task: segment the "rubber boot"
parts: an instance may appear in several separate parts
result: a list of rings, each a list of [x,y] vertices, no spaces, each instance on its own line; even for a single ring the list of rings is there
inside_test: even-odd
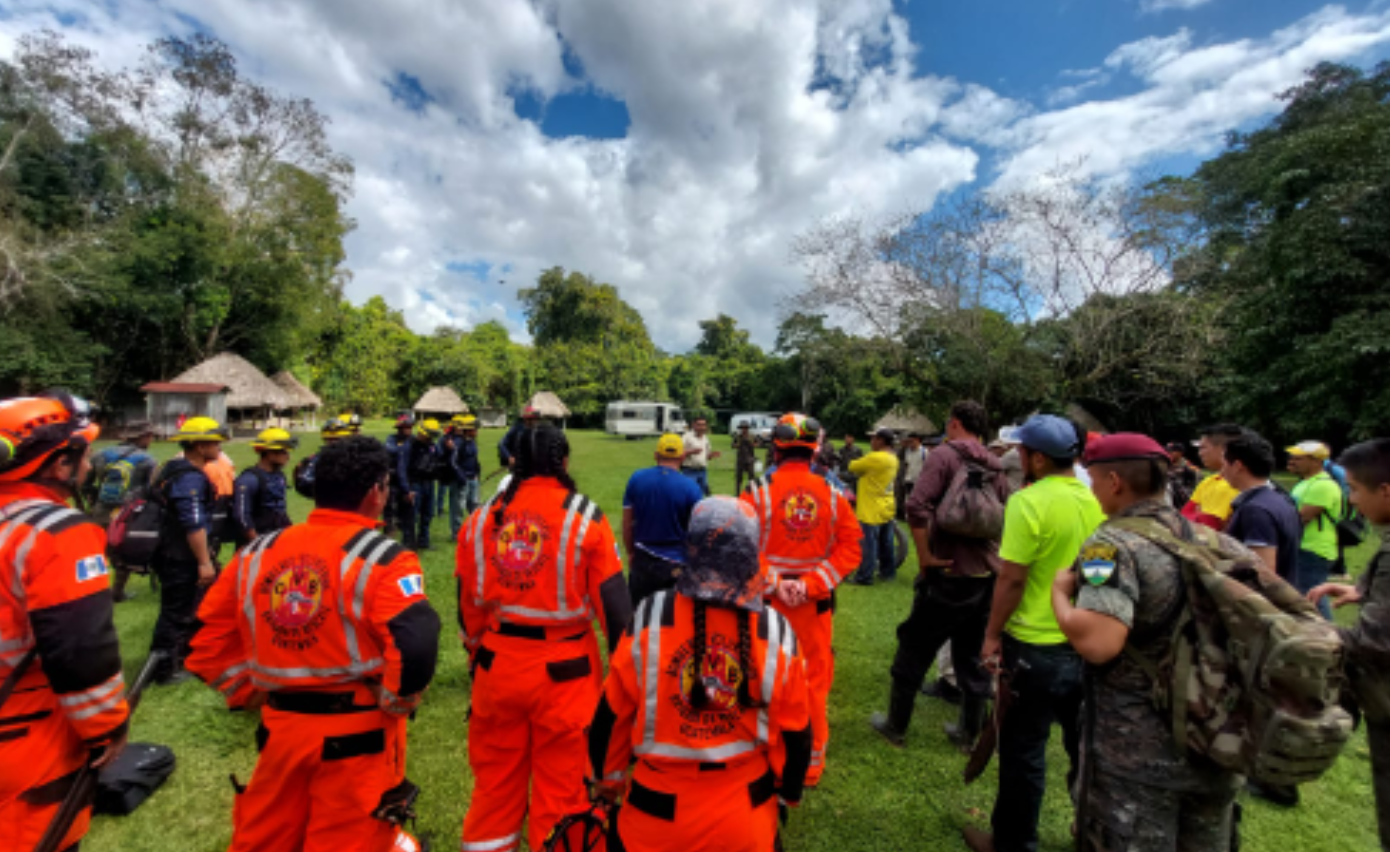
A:
[[[986,700],[980,697],[968,694],[962,696],[958,722],[954,724],[948,723],[943,726],[948,739],[963,753],[969,755],[972,751],[981,731],[986,711]]]
[[[905,686],[895,681],[892,686],[890,693],[889,711],[887,715],[874,713],[869,720],[870,726],[895,747],[901,747],[904,743],[906,732],[913,712],[915,697],[917,690],[910,686]]]

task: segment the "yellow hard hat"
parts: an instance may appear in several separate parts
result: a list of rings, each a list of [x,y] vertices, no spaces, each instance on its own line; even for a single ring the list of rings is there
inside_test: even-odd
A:
[[[189,418],[178,430],[174,436],[174,440],[181,442],[224,442],[230,440],[226,430],[219,422],[209,417],[200,416]]]
[[[326,440],[333,440],[351,436],[352,432],[348,424],[339,418],[333,418],[325,422],[321,430],[322,437]]]
[[[342,426],[344,436],[351,434],[359,434],[362,423],[362,419],[360,415],[351,413],[345,413],[340,415],[337,419]]]
[[[260,433],[252,443],[253,449],[259,452],[282,451],[289,451],[298,447],[298,439],[285,430],[278,428],[268,428]]]
[[[418,437],[429,437],[434,438],[442,435],[442,430],[438,421],[434,419],[426,419],[419,424],[416,428],[415,433]]]
[[[460,414],[452,417],[450,422],[452,426],[464,429],[472,429],[476,428],[477,419],[472,415],[466,415]]]

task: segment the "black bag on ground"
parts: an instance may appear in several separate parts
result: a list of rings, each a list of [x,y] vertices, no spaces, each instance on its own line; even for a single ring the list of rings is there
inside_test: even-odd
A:
[[[124,816],[136,810],[174,771],[176,763],[173,751],[166,746],[143,743],[129,743],[113,763],[101,770],[98,780],[94,808],[97,814]]]

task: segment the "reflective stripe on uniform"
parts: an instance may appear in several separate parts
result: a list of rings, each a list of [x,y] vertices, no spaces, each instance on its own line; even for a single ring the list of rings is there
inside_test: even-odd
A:
[[[475,514],[472,523],[472,528],[468,534],[473,538],[476,579],[476,592],[475,597],[479,605],[482,605],[484,596],[486,567],[483,536],[486,525],[486,520],[493,504],[498,499],[495,495]]]
[[[211,686],[224,693],[230,693],[235,692],[241,682],[245,680],[250,667],[248,663],[240,663],[227,668],[217,679],[212,682]]]
[[[710,748],[692,748],[661,743],[655,743],[637,751],[645,756],[657,756],[705,762],[721,762],[750,752],[756,749],[760,743],[741,741]]]
[[[65,707],[76,707],[106,698],[113,691],[118,691],[124,687],[123,674],[118,673],[100,684],[80,692],[66,694],[59,696],[59,704]]]
[[[371,573],[385,554],[395,543],[389,538],[374,531],[364,536],[347,558],[341,576],[339,593],[342,604],[342,623],[350,662],[355,665],[362,663],[357,631],[364,606],[366,587]],[[353,593],[352,604],[349,608],[347,577],[358,553],[365,551]]]
[[[259,538],[246,550],[240,555],[238,569],[239,573],[238,580],[241,587],[241,596],[244,618],[246,619],[253,649],[255,644],[256,630],[256,617],[253,593],[255,583],[258,578],[264,553],[278,538],[283,530]]]
[[[14,591],[17,598],[24,600],[23,578],[27,559],[40,533],[45,531],[61,521],[81,513],[62,505],[50,504],[57,511],[47,512],[42,508],[26,514],[24,521],[16,517],[16,522],[29,525],[30,533],[16,551],[14,559]],[[31,524],[27,519],[34,519]],[[4,543],[0,541],[0,547]]]
[[[664,608],[669,591],[663,590],[649,597],[646,612],[646,618],[642,626],[646,631],[646,647],[643,653],[635,658],[645,697],[645,718],[643,744],[636,751],[642,755],[648,747],[655,745],[656,739],[659,676],[660,672],[660,614]],[[639,630],[634,635],[634,649],[638,646],[642,634]]]
[[[520,838],[519,832],[501,838],[479,841],[463,841],[460,846],[461,852],[502,852],[514,848]]]
[[[306,667],[280,668],[264,666],[252,660],[249,664],[253,674],[276,678],[329,678],[349,676],[354,678],[382,667],[385,663],[381,657],[359,663],[336,667],[314,668]],[[256,684],[274,687],[279,685],[256,679]]]
[[[769,739],[769,724],[768,709],[772,701],[778,659],[785,625],[782,616],[771,608],[765,608],[763,614],[767,622],[767,637],[762,677],[762,707],[758,710],[757,725],[757,738],[759,743],[766,744]]]

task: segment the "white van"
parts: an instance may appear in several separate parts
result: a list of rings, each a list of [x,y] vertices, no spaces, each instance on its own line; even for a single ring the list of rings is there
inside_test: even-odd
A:
[[[685,433],[687,426],[679,406],[673,403],[634,401],[618,401],[607,404],[605,430],[608,434],[624,436],[630,438],[655,437],[665,433]]]
[[[772,429],[778,421],[778,415],[762,412],[745,412],[734,414],[730,421],[730,430],[731,442],[736,441],[739,430],[743,424],[747,423],[750,427],[751,436],[756,446],[760,447],[770,442]]]

